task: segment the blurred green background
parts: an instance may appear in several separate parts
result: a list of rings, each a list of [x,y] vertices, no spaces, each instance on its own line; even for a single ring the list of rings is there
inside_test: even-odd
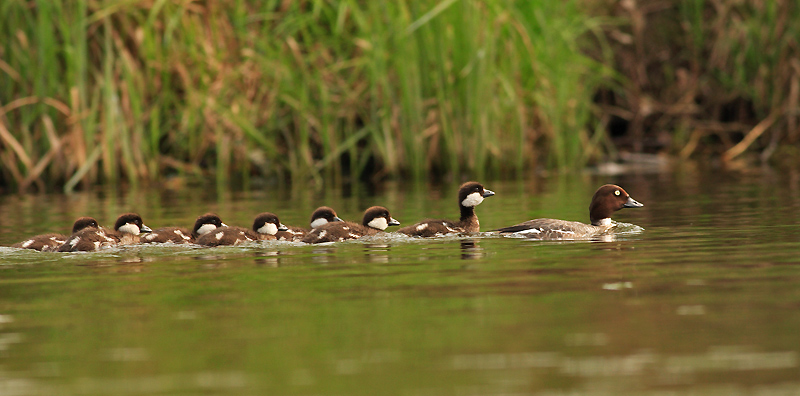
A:
[[[536,170],[574,170],[639,152],[677,159],[721,159],[721,163],[752,162],[797,163],[800,81],[800,6],[796,1],[650,0],[416,0],[410,1],[302,0],[227,1],[149,0],[5,0],[0,3],[0,185],[3,190],[70,190],[97,184],[164,182],[169,179],[230,182],[264,179],[296,183],[397,178],[522,176]]]

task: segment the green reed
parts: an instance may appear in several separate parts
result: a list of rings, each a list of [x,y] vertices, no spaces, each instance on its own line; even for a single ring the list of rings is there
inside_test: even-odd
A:
[[[496,0],[359,1],[353,0],[193,2],[174,1],[58,0],[37,2],[10,0],[0,6],[6,21],[0,28],[0,107],[2,183],[25,190],[32,186],[63,185],[67,191],[81,184],[156,181],[172,175],[214,177],[220,184],[254,175],[305,181],[340,181],[342,177],[364,178],[403,177],[423,178],[431,174],[482,176],[524,172],[540,164],[560,169],[580,168],[591,159],[586,152],[600,152],[598,140],[590,137],[599,125],[592,113],[592,95],[610,74],[583,52],[598,22],[582,12],[579,1],[560,2]]]

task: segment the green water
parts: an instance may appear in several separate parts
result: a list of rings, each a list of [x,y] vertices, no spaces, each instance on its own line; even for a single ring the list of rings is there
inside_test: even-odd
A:
[[[611,177],[587,176],[484,183],[497,193],[477,209],[484,230],[542,216],[587,221],[588,199],[599,184],[618,183],[646,207],[619,211],[615,219],[646,229],[610,242],[544,242],[484,235],[470,239],[410,240],[390,238],[325,246],[278,243],[214,249],[160,246],[133,247],[90,254],[56,254],[0,248],[0,394],[9,395],[555,395],[798,395],[800,388],[800,185],[796,176],[768,174],[670,174]],[[365,206],[385,204],[404,225],[426,217],[456,217],[455,183],[433,186],[390,183],[377,188],[275,191],[265,187],[234,194],[190,188],[124,192],[105,191],[68,196],[0,196],[0,245],[9,245],[37,232],[67,230],[76,216],[91,215],[107,225],[122,211],[139,211],[148,226],[189,225],[198,214],[212,209],[228,224],[248,225],[256,212],[276,211],[285,224],[304,225],[315,207],[327,203],[345,219],[357,219]]]

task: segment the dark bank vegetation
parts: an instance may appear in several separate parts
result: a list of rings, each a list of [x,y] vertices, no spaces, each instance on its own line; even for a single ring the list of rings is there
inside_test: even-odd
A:
[[[211,178],[219,182],[256,176],[298,181],[469,174],[473,177],[524,174],[534,169],[577,169],[599,161],[616,160],[619,150],[732,160],[744,152],[760,153],[765,160],[778,151],[791,156],[798,139],[798,97],[800,8],[795,1],[715,0],[530,1],[488,0],[364,1],[349,0],[287,1],[195,1],[7,0],[0,4],[4,22],[0,27],[0,184],[22,190],[56,188],[72,189],[97,183],[157,181],[173,176]]]
[[[622,26],[605,29],[615,58],[611,67],[625,77],[621,86],[600,90],[597,102],[605,124],[617,143],[636,151],[665,151],[683,159],[693,156],[702,159],[720,158],[724,162],[729,162],[747,151],[759,154],[761,161],[768,161],[776,152],[780,158],[798,158],[797,144],[800,137],[800,3],[793,1],[724,0],[646,1],[624,0],[595,10],[595,14],[607,13],[625,22]]]

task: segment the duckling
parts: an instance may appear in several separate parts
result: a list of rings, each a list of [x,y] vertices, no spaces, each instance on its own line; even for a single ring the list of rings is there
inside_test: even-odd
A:
[[[276,238],[279,240],[296,241],[300,241],[312,229],[319,227],[330,222],[339,222],[343,221],[331,207],[323,206],[316,209],[312,214],[310,224],[311,228],[309,229],[298,227],[287,226],[288,230],[286,231],[281,231],[276,234]]]
[[[146,235],[141,236],[141,243],[173,243],[177,244],[190,243],[194,243],[198,237],[216,229],[220,227],[227,227],[215,213],[207,213],[197,217],[191,232],[185,228],[173,227],[165,227],[159,228]]]
[[[389,226],[399,225],[400,223],[390,216],[388,209],[381,206],[373,206],[366,210],[362,219],[362,224],[358,224],[350,222],[331,222],[315,228],[303,237],[302,242],[309,243],[314,243],[333,242],[359,238],[368,235],[373,235],[384,230]]]
[[[41,251],[56,251],[61,245],[65,243],[68,237],[64,235],[55,233],[51,233],[47,234],[37,235],[15,244],[11,246],[17,248],[31,249]],[[72,230],[72,235],[84,229],[91,228],[99,228],[97,220],[91,217],[80,217],[74,222]]]
[[[410,236],[429,237],[451,233],[475,233],[480,231],[480,224],[477,216],[474,210],[476,206],[483,202],[485,198],[495,195],[493,191],[485,189],[483,185],[477,182],[472,181],[464,183],[460,186],[458,194],[458,204],[461,216],[459,221],[443,220],[427,220],[402,228],[396,231]]]

